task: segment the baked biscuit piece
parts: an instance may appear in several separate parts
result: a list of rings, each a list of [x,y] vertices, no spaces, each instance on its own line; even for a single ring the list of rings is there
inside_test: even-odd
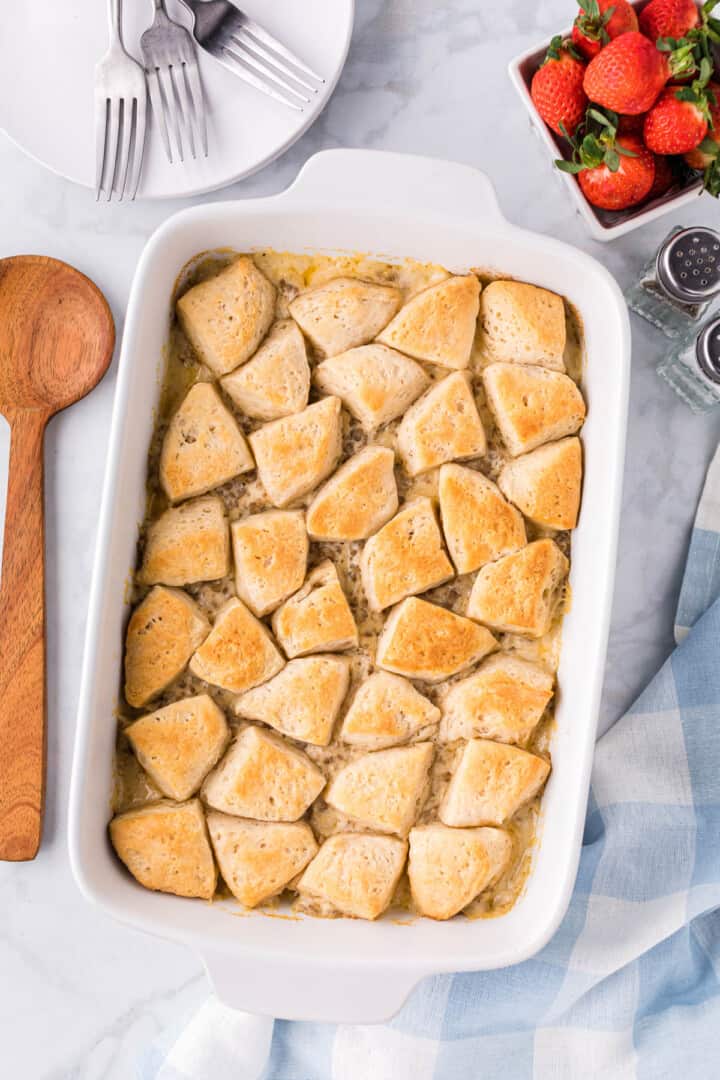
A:
[[[550,765],[544,759],[519,748],[483,739],[473,739],[466,743],[439,810],[439,817],[443,823],[450,826],[471,827],[485,825],[501,825],[514,815],[519,808],[533,798],[544,784],[550,771]]]
[[[498,479],[500,489],[528,518],[538,525],[559,530],[575,529],[579,510],[582,481],[582,450],[580,440],[576,437],[569,437],[556,442],[546,444],[505,464]]]
[[[341,403],[338,397],[327,397],[297,413],[268,423],[251,434],[249,439],[257,463],[258,473],[270,500],[275,506],[282,507],[313,490],[332,472],[340,458],[342,437]]]
[[[486,624],[496,630],[540,637],[549,630],[557,607],[561,587],[567,575],[569,567],[568,560],[554,541],[544,539],[533,542],[517,552],[505,556],[481,568],[474,582],[468,602],[467,613],[470,618]]]
[[[250,358],[262,340],[273,321],[275,304],[275,288],[256,266],[250,256],[241,256],[214,277],[192,287],[177,300],[176,309],[182,328],[201,360],[218,376],[225,374]]]
[[[248,445],[234,418],[223,404],[213,384],[200,382],[192,386],[170,423],[162,445],[159,467],[160,482],[170,501],[175,502],[205,493],[254,468],[254,461]]]
[[[428,386],[429,379],[418,363],[399,352],[380,344],[371,344],[352,349],[327,359],[314,370],[314,381],[325,393],[334,394],[341,398],[346,407],[361,423],[364,429],[371,431],[401,415]]]
[[[331,781],[324,796],[326,802],[346,816],[363,825],[379,832],[388,832],[405,837],[415,821],[428,790],[428,774],[434,751],[432,744],[427,742],[381,750],[361,756],[342,768]]]
[[[441,534],[430,497],[420,497],[404,505],[396,515],[365,543],[361,557],[362,582],[371,610],[380,611],[411,595],[424,592],[450,579],[454,574],[453,567],[445,552]]]
[[[464,372],[455,372],[436,383],[407,411],[399,426],[397,435],[398,451],[408,473],[412,476],[425,472],[434,467],[455,459],[467,459],[483,455],[487,448],[485,433],[470,385],[469,376]]]
[[[471,620],[439,606],[411,596],[393,609],[387,619],[377,645],[376,663],[378,667],[414,679],[437,682],[465,670],[495,648],[497,643],[491,633]]]
[[[206,779],[201,792],[203,799],[213,808],[233,815],[266,821],[294,821],[301,817],[326,785],[324,776],[305,754],[277,736],[254,726],[243,729],[220,763]]]
[[[357,833],[338,833],[326,840],[299,880],[297,890],[304,899],[323,902],[342,915],[373,920],[383,913],[389,906],[403,869],[407,853],[407,843],[394,837]]]
[[[456,369],[462,369],[468,366],[475,333],[479,305],[480,283],[473,273],[462,276],[453,276],[418,293],[410,299],[380,335],[378,340],[415,358]]]
[[[235,708],[238,715],[265,723],[291,738],[320,746],[326,746],[330,740],[334,723],[349,687],[350,663],[346,657],[330,655],[319,655],[305,658],[293,659],[270,681],[243,694],[236,701]]]
[[[320,355],[333,356],[354,347],[369,343],[388,322],[400,307],[401,295],[398,289],[353,278],[339,277],[302,293],[289,304],[289,312]]]
[[[440,739],[446,741],[483,737],[506,743],[524,745],[533,732],[553,694],[554,678],[536,665],[506,653],[501,653],[486,659],[476,672],[451,686],[442,706],[443,717],[440,729]]]
[[[307,529],[311,539],[320,540],[347,541],[365,539],[383,525],[396,512],[398,505],[397,487],[394,474],[394,454],[391,449],[381,446],[368,446],[347,460],[316,494],[307,511]]]
[[[462,829],[433,823],[413,828],[410,833],[408,871],[413,901],[420,914],[439,920],[448,919],[464,908],[499,877],[508,864],[512,850],[511,837],[503,830],[492,828]]]
[[[124,731],[141,765],[163,794],[179,802],[186,800],[196,792],[207,774],[220,758],[230,738],[230,732],[223,712],[208,695],[203,694],[174,702],[131,723]]]
[[[288,658],[319,652],[337,652],[356,646],[358,642],[358,633],[351,609],[341,586],[335,566],[330,560],[325,560],[311,571],[303,587],[280,607],[272,616],[273,629]]]
[[[488,404],[493,413],[507,450],[513,457],[523,454],[543,444],[573,434],[581,427],[586,415],[586,407],[581,393],[574,381],[563,373],[539,367],[508,363],[494,363],[485,368],[483,376]]]
[[[132,707],[141,707],[162,692],[182,672],[193,653],[210,632],[210,624],[196,603],[182,590],[158,586],[151,590],[132,613],[127,627],[125,653],[125,698]]]
[[[223,879],[234,896],[246,907],[251,908],[279,894],[297,874],[301,872],[319,850],[311,828],[304,822],[260,822],[243,819],[213,811],[207,814],[208,829],[215,854]]]
[[[179,586],[200,581],[218,580],[229,573],[230,550],[228,528],[222,500],[217,496],[205,496],[168,509],[148,526],[141,565],[136,578],[142,584],[161,584]]]
[[[402,677],[384,672],[375,672],[360,685],[344,718],[340,734],[341,741],[368,750],[379,750],[408,740],[423,729],[440,721],[440,710],[414,688],[412,684]]]
[[[190,671],[197,677],[208,683],[236,693],[240,693],[268,680],[282,668],[285,662],[264,624],[257,619],[239,599],[231,598],[218,610],[211,632],[192,657],[189,664]]]
[[[497,486],[477,470],[453,464],[445,464],[440,469],[438,491],[443,529],[448,548],[458,573],[463,574],[474,571],[484,564],[523,547],[527,542],[524,522],[521,514],[505,500]]]
[[[217,873],[209,841],[203,811],[198,799],[183,803],[176,803],[164,800],[115,816],[109,825],[110,837],[117,854],[137,881],[146,888],[185,897],[212,898],[216,889]]]
[[[483,343],[492,360],[537,365],[565,372],[563,357],[566,340],[566,329],[564,303],[562,297],[552,292],[523,282],[499,280],[486,285],[480,300],[480,316],[483,333]]]
[[[231,523],[231,534],[235,568],[236,593],[258,617],[271,611],[301,587],[305,578],[308,552],[308,540],[302,511],[269,510]]]
[[[223,389],[243,413],[254,418],[266,421],[274,420],[300,411],[308,405],[310,374],[304,339],[296,324],[291,320],[284,320],[274,325],[252,359],[220,380]]]

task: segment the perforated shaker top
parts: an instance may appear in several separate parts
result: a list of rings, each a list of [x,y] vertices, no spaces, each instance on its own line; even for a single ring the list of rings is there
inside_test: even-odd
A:
[[[661,248],[657,257],[657,276],[660,284],[673,298],[689,303],[702,303],[720,292],[720,232],[704,227],[685,229],[670,237]]]
[[[706,325],[698,337],[696,345],[697,358],[700,369],[711,381],[720,384],[720,315]]]

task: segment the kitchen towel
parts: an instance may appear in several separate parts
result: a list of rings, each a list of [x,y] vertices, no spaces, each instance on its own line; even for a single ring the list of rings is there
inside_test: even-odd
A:
[[[578,879],[568,912],[553,940],[533,959],[501,971],[440,976],[424,980],[392,1022],[375,1026],[338,1026],[265,1020],[233,1012],[212,998],[179,1031],[167,1033],[140,1065],[143,1080],[440,1080],[711,1080],[720,1076],[720,588],[720,448],[709,471],[693,530],[676,620],[677,648],[630,710],[598,741]]]

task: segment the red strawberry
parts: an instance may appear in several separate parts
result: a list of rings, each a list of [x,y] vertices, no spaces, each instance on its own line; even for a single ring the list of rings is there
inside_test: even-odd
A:
[[[683,38],[692,29],[698,26],[701,20],[698,8],[694,0],[650,0],[649,4],[645,7],[639,17],[640,31],[655,43],[659,37],[668,37],[676,39]]]
[[[636,115],[623,115],[619,116],[617,129],[619,134],[634,134],[641,135],[646,114],[641,113]]]
[[[711,127],[701,145],[684,154],[684,159],[689,166],[698,170],[704,170],[716,161],[720,152],[720,86],[716,83],[710,83],[708,88],[715,100],[709,100]]]
[[[640,32],[628,32],[613,40],[591,61],[586,70],[583,85],[589,99],[617,113],[633,115],[645,112],[652,106],[671,77],[694,70],[696,65],[692,52],[692,42],[662,53]]]
[[[628,0],[583,0],[579,15],[575,18],[571,39],[586,58],[591,59],[600,52],[601,48],[611,40],[626,32],[638,30],[638,18]]]
[[[667,157],[658,155],[655,158],[655,178],[646,199],[650,201],[666,193],[676,180],[671,160]]]
[[[582,128],[570,141],[573,148],[572,159],[555,161],[561,170],[577,175],[581,189],[590,203],[603,209],[620,210],[636,204],[647,196],[655,177],[655,156],[648,151],[638,136],[633,134],[617,135],[617,116],[590,105]]]
[[[569,43],[558,36],[553,38],[544,61],[533,77],[530,90],[532,99],[540,115],[550,128],[558,134],[563,134],[562,127],[571,135],[583,118],[587,103],[587,98],[583,89],[585,66],[577,56]]]
[[[680,154],[691,151],[701,143],[707,133],[711,118],[710,105],[715,99],[712,92],[708,96],[707,87],[712,68],[708,59],[702,59],[700,77],[689,86],[670,86],[661,95],[646,117],[643,129],[643,137],[647,147],[657,154]]]

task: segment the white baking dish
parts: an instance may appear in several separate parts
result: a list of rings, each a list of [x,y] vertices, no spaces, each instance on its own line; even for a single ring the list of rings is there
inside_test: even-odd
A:
[[[561,242],[515,228],[502,218],[488,177],[470,167],[417,157],[367,151],[333,150],[312,157],[288,191],[271,197],[199,206],[174,215],[152,236],[140,260],[130,298],[121,355],[89,613],[70,808],[70,852],[75,875],[84,894],[122,922],[191,945],[201,954],[221,999],[241,1009],[287,1018],[373,1022],[391,1016],[422,977],[430,973],[497,968],[530,957],[549,939],[563,917],[575,879],[585,811],[612,597],[625,435],[630,349],[629,320],[619,288],[602,265]],[[127,574],[134,563],[138,521],[143,517],[147,451],[152,430],[173,284],[181,266],[199,251],[226,246],[244,251],[266,247],[291,251],[364,251],[386,258],[432,260],[460,272],[472,267],[491,268],[562,292],[582,313],[586,333],[588,418],[583,435],[586,455],[583,512],[573,542],[572,607],[565,621],[552,775],[544,797],[536,856],[525,891],[511,912],[497,919],[440,923],[419,919],[401,926],[389,916],[374,924],[355,920],[281,919],[259,914],[231,918],[238,905],[210,904],[152,893],[137,886],[114,856],[107,841],[116,705],[121,664]]]
[[[549,152],[552,170],[594,238],[601,241],[612,240],[679,208],[694,202],[703,189],[700,178],[691,179],[683,186],[658,197],[646,205],[622,211],[604,211],[593,206],[585,197],[575,177],[556,168],[552,162],[567,151],[567,143],[549,129],[538,113],[530,94],[530,85],[533,75],[546,54],[550,42],[547,38],[510,61],[508,70],[512,82],[530,117],[532,129]],[[632,6],[639,12],[645,5],[645,0],[637,0]],[[570,36],[569,28],[562,34],[563,38]]]

